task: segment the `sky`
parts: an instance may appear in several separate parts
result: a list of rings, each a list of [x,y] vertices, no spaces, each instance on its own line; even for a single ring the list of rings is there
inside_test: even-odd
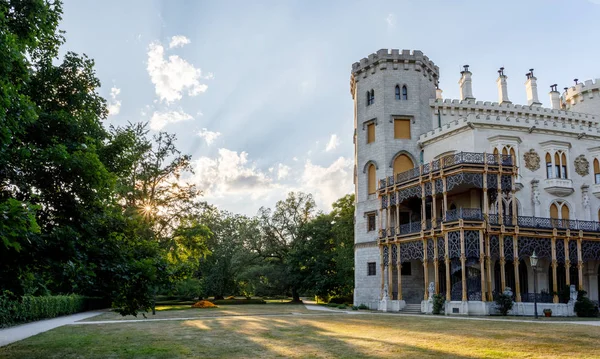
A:
[[[529,0],[511,1],[412,0],[364,1],[336,0],[211,1],[197,0],[64,0],[62,30],[66,31],[66,42],[61,50],[86,54],[95,60],[97,75],[102,83],[99,93],[107,99],[110,114],[104,125],[119,125],[141,121],[148,122],[152,132],[163,131],[177,134],[177,146],[183,153],[192,155],[194,172],[188,179],[202,188],[204,200],[222,209],[253,216],[261,206],[272,207],[292,190],[312,193],[320,209],[327,212],[335,200],[353,191],[353,105],[349,84],[352,64],[382,48],[421,50],[440,68],[440,84],[444,98],[459,99],[458,82],[462,65],[469,64],[473,75],[473,92],[477,100],[497,101],[496,72],[502,65],[508,78],[509,99],[516,104],[526,104],[525,74],[534,67],[541,101],[547,107],[549,86],[556,83],[559,89],[572,85],[575,77],[581,81],[600,77],[598,27],[600,0]]]

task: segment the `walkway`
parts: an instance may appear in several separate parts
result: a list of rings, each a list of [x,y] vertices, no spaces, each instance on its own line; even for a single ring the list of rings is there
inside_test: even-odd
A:
[[[0,329],[0,347],[7,345],[12,343],[38,334],[61,326],[71,324],[79,320],[86,319],[103,313],[95,311],[93,312],[89,312],[79,313],[67,316],[33,322],[20,325],[4,329]]]

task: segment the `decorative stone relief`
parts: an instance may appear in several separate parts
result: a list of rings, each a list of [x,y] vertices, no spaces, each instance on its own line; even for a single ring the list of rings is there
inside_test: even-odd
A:
[[[575,160],[575,171],[581,176],[585,176],[589,174],[589,163],[588,161],[583,154],[578,156]]]
[[[534,149],[530,149],[527,153],[526,151],[523,157],[524,157],[525,162],[525,167],[532,171],[537,171],[540,167],[540,157]]]

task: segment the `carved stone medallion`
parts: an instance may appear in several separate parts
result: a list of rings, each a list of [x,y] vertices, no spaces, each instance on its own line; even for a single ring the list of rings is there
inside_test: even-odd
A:
[[[575,170],[579,175],[584,176],[588,175],[589,173],[589,163],[588,161],[583,154],[578,156],[575,160],[574,165],[575,163]]]
[[[525,167],[532,171],[537,171],[540,167],[540,157],[534,149],[530,149],[529,151],[524,154]]]

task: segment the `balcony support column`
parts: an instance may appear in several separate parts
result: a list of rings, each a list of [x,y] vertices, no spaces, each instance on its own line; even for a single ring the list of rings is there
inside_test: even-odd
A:
[[[425,188],[425,184],[421,182],[421,228],[422,230],[426,230],[426,201]]]
[[[398,300],[402,300],[402,291],[401,270],[401,252],[400,254],[401,247],[399,243],[396,244],[397,248],[396,268],[397,272],[397,291],[398,289],[397,298]]]
[[[389,197],[388,198],[386,212],[386,237],[392,236],[391,235],[391,229],[390,225],[391,221],[391,217],[390,213],[391,209],[391,196],[389,195],[385,195]]]
[[[577,244],[578,272],[578,290],[583,290],[583,270],[582,247],[582,242],[583,232],[581,229],[579,232],[579,237],[577,240]]]
[[[564,251],[565,261],[564,265],[566,282],[566,286],[569,287],[571,285],[570,274],[570,260],[569,241],[570,237],[569,234],[570,230],[567,230],[567,236],[564,240]]]
[[[434,244],[434,257],[433,261],[434,265],[434,278],[435,290],[435,294],[439,294],[439,259],[438,261],[439,256],[438,243],[438,239],[439,238],[435,237],[433,238]]]
[[[479,255],[480,257],[481,281],[481,299],[484,303],[486,300],[486,296],[485,273],[486,273],[485,266],[485,256],[484,243],[483,230],[479,230],[479,245],[480,251]]]
[[[446,285],[446,299],[447,301],[451,301],[451,287],[450,268],[449,247],[449,243],[448,232],[444,232],[445,238],[445,253]]]
[[[512,214],[512,218],[511,220],[514,227],[518,224],[517,211],[517,202],[515,194],[516,194],[515,185],[515,178],[516,174],[512,176],[511,177],[511,196]]]
[[[499,246],[500,258],[499,260],[500,264],[501,286],[501,292],[503,293],[505,289],[506,285],[505,265],[505,261],[504,240],[504,234],[502,233],[499,237]]]
[[[501,167],[502,169],[501,163],[501,159],[499,159],[500,166],[499,167],[500,169],[498,174],[497,175],[497,204],[498,222],[500,225],[504,224],[503,207],[503,197],[502,193],[501,176]]]
[[[465,243],[464,236],[463,219],[459,219],[459,224],[461,228],[460,231],[460,236],[461,254],[460,258],[461,262],[461,270],[462,278],[461,276],[462,283],[461,288],[462,286],[462,301],[467,301],[468,299],[467,295],[466,280],[466,266]]]
[[[431,181],[432,187],[432,211],[431,215],[432,221],[432,228],[436,228],[437,216],[437,204],[435,180]]]
[[[428,266],[429,262],[427,247],[427,239],[425,238],[422,240],[423,244],[423,252],[424,258],[423,262],[424,274],[424,300],[428,300],[428,291],[429,275],[428,271],[429,265]]]
[[[513,262],[514,266],[515,286],[514,290],[515,296],[515,301],[517,302],[521,302],[520,284],[519,271],[519,267],[518,244],[518,236],[514,235],[516,236],[513,236]],[[515,218],[514,215],[513,218]]]
[[[396,208],[396,221],[395,225],[396,229],[395,230],[396,236],[400,235],[400,230],[399,225],[400,227],[399,220],[399,203],[397,193],[396,195],[396,205],[395,210]]]
[[[393,299],[393,267],[392,248],[392,244],[388,244],[388,267],[387,271],[388,281],[388,293],[390,297],[390,299]]]
[[[557,269],[556,248],[556,229],[554,229],[553,238],[552,236],[551,243],[551,250],[552,260],[551,264],[552,268],[552,273],[553,285],[552,292],[556,293],[558,289],[557,284]],[[553,303],[558,303],[558,298],[557,294],[554,294],[553,297]]]
[[[384,269],[385,271],[384,260],[384,252],[383,245],[379,245],[380,251],[380,279],[381,283],[380,294],[380,299],[383,299],[384,294],[385,278],[385,274]]]
[[[488,299],[493,302],[492,287],[492,278],[491,257],[491,250],[490,239],[489,234],[486,234],[485,240],[486,244],[486,262],[487,266],[486,270],[487,278],[487,285]]]

